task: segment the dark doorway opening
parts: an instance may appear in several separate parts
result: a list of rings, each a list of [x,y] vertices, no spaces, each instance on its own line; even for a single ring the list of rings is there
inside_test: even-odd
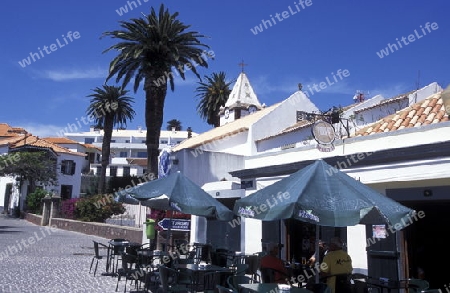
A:
[[[447,252],[447,238],[450,233],[450,217],[447,215],[450,210],[450,201],[444,202],[417,202],[404,204],[417,211],[423,211],[425,216],[414,223],[405,229],[405,239],[407,244],[409,277],[414,278],[423,278],[430,283],[430,288],[442,288],[449,283],[447,270],[441,268],[450,262],[450,253]]]

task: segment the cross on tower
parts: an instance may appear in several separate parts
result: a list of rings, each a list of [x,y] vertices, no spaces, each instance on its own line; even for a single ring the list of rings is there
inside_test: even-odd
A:
[[[242,72],[244,72],[244,67],[249,65],[247,63],[246,65],[242,59],[241,63],[237,64],[241,67],[242,67]]]

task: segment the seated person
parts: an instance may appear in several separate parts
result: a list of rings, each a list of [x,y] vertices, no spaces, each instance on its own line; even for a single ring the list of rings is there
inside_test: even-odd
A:
[[[324,257],[327,251],[327,248],[325,243],[321,240],[319,240],[319,264],[322,263]],[[313,267],[316,261],[316,257],[314,252],[308,261],[308,265],[312,267]]]
[[[268,254],[261,258],[260,265],[261,268],[270,268],[276,270],[275,273],[275,282],[278,283],[285,284],[286,282],[286,278],[288,278],[288,273],[283,260],[281,260],[278,256],[279,252],[279,248],[277,244],[271,244],[269,248]]]
[[[352,260],[349,254],[342,248],[343,244],[339,237],[333,237],[329,244],[329,249],[327,253],[323,259],[323,264],[326,264],[326,269],[323,269],[321,264],[321,271],[320,275],[322,278],[325,277],[327,285],[332,289],[332,293],[346,293],[351,292],[348,286],[347,278],[346,274],[351,274],[353,270],[352,265]],[[335,275],[342,275],[343,276],[337,276]]]

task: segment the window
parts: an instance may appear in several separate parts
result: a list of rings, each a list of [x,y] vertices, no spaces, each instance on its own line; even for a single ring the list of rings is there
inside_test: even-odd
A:
[[[125,143],[130,143],[130,140],[125,140]]]
[[[109,142],[114,143],[116,142],[116,140],[112,140]]]
[[[127,152],[125,151],[121,151],[120,154],[121,159],[122,158],[126,158],[127,156]]]
[[[145,144],[146,142],[146,140],[143,140],[140,142]]]
[[[125,177],[130,176],[130,167],[128,166],[124,166],[123,169],[123,176]]]
[[[137,157],[140,158],[147,158],[147,152],[137,152]]]
[[[66,200],[72,198],[72,185],[61,185],[61,198],[62,200]]]
[[[168,142],[168,140],[161,140],[161,144],[167,144]]]
[[[84,141],[86,144],[91,144],[96,140],[93,138],[85,138]]]
[[[61,173],[67,175],[73,175],[75,174],[76,164],[73,160],[63,160],[61,163]]]
[[[116,177],[117,175],[117,166],[110,166],[110,176],[112,177]]]

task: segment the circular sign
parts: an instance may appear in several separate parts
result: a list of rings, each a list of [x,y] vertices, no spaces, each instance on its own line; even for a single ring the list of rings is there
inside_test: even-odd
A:
[[[322,120],[320,120],[315,123],[314,124],[312,128],[312,133],[315,140],[320,144],[332,144],[335,139],[335,131],[333,126],[329,123]]]

